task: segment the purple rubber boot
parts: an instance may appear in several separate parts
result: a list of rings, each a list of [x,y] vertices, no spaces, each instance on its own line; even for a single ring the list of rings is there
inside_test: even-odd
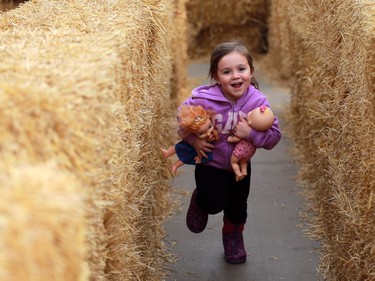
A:
[[[224,250],[224,257],[226,262],[232,264],[238,264],[246,262],[247,254],[244,245],[243,237],[242,233],[244,229],[244,224],[240,224],[238,225],[230,223],[225,217],[224,219],[224,225],[222,231],[222,235]]]
[[[194,233],[199,233],[203,231],[206,227],[208,220],[208,214],[201,209],[197,204],[197,190],[196,188],[193,192],[190,203],[190,205],[187,212],[186,220],[187,228]]]

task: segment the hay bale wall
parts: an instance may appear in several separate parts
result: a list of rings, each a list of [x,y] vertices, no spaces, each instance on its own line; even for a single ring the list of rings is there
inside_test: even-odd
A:
[[[87,264],[83,262],[86,256],[87,250],[85,243],[85,232],[87,224],[85,216],[84,191],[79,185],[79,181],[67,172],[63,171],[55,164],[47,163],[43,164],[29,165],[14,167],[0,174],[0,188],[1,203],[0,208],[1,232],[0,247],[1,251],[0,260],[0,280],[88,280],[88,269]]]
[[[159,148],[168,138],[168,125],[173,104],[171,89],[184,88],[184,72],[185,44],[179,45],[179,52],[184,55],[172,59],[171,54],[176,48],[175,32],[185,28],[176,26],[176,11],[183,1],[87,1],[83,0],[61,1],[40,0],[26,2],[16,9],[0,14],[0,153],[2,161],[0,168],[0,226],[0,280],[161,280],[163,275],[162,266],[167,258],[161,240],[163,233],[162,223],[168,212],[166,176],[167,164],[160,155]],[[172,70],[181,74],[178,79],[172,79]],[[183,18],[184,10],[179,15]]]
[[[169,27],[168,31],[173,34],[171,41],[171,47],[169,51],[171,56],[173,60],[172,71],[173,74],[171,78],[171,98],[176,101],[178,106],[180,104],[177,96],[186,96],[189,92],[187,84],[187,72],[188,56],[187,25],[187,21],[186,0],[174,0],[173,3],[173,9],[172,13],[173,21],[173,25]],[[175,116],[174,116],[172,125],[175,130],[175,121]]]
[[[269,11],[269,0],[240,0],[236,1],[220,0],[201,1],[199,0],[187,0],[186,6],[188,19],[188,53],[191,58],[195,58],[209,55],[213,47],[222,42],[234,39],[240,39],[253,51],[257,53],[263,53],[267,51],[267,19]]]
[[[321,239],[322,245],[320,270],[328,280],[375,280],[375,213],[374,200],[375,178],[375,48],[375,6],[373,0],[353,1],[272,1],[271,25],[270,50],[273,57],[278,63],[285,77],[290,75],[293,88],[291,107],[287,122],[289,126],[289,132],[296,145],[296,156],[300,166],[300,178],[302,183],[308,187],[306,194],[314,212],[311,231],[313,237]]]

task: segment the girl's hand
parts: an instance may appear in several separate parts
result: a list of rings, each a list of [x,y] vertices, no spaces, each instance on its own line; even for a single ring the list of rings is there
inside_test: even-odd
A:
[[[251,131],[251,127],[249,126],[247,121],[241,116],[240,115],[240,119],[235,128],[234,132],[234,136],[235,136],[241,139],[245,139],[249,136]]]
[[[198,155],[198,156],[208,158],[207,154],[205,153],[210,152],[216,147],[214,145],[208,142],[204,139],[200,138],[196,138],[192,145],[196,151]]]

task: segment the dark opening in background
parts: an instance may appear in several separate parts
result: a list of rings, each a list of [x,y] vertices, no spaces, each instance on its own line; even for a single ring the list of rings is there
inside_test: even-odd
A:
[[[12,0],[10,1],[1,1],[0,4],[0,10],[3,11],[7,11],[18,7],[20,3],[23,3],[28,1],[26,0]]]

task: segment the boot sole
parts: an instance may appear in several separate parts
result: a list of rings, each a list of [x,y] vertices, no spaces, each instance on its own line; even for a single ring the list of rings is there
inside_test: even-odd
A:
[[[225,258],[225,261],[230,264],[241,264],[246,262],[246,257],[242,257],[244,258],[234,258],[236,259]]]

